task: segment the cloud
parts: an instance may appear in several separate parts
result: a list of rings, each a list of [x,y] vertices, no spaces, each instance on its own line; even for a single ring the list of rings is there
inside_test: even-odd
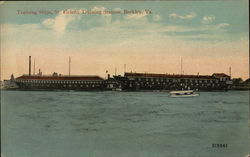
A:
[[[93,11],[105,11],[107,9],[105,7],[101,6],[95,6],[90,10]]]
[[[146,17],[148,15],[145,10],[143,11],[141,11],[136,14],[136,13],[126,15],[125,18],[126,19],[140,19]]]
[[[117,31],[120,33],[125,31],[127,35],[131,31],[136,30],[136,33],[131,34],[150,33],[160,33],[166,36],[171,35],[171,37],[177,36],[178,38],[183,37],[184,40],[189,36],[194,35],[200,36],[208,33],[212,34],[216,33],[218,34],[226,32],[229,25],[228,23],[223,23],[215,25],[190,26],[170,25],[165,25],[148,21],[146,12],[142,10],[136,14],[132,14],[122,15],[125,17],[118,17],[111,14],[107,15],[108,14],[101,14],[97,16],[89,15],[65,14],[61,11],[55,18],[49,18],[42,21],[42,25],[53,30],[58,36],[62,36],[65,32],[67,28],[71,30],[70,32],[72,33],[72,30],[85,31],[95,30],[96,31]],[[185,15],[178,15],[175,13],[168,15],[172,18],[183,19],[189,20],[196,17],[196,13],[192,12]],[[90,11],[100,11],[102,12],[106,10],[106,8],[101,6],[94,6]],[[158,14],[152,15],[153,21],[159,21],[163,18]],[[204,16],[204,21],[211,22],[215,17],[213,16]],[[68,9],[67,11],[80,11],[84,9]],[[122,11],[122,8],[116,8],[112,10]],[[129,20],[133,20],[133,22],[128,22]],[[217,37],[219,36],[212,36],[214,35],[208,37]]]
[[[160,21],[161,20],[161,16],[157,14],[153,16],[153,21]]]
[[[61,10],[55,18],[49,18],[42,21],[42,25],[55,31],[56,35],[59,37],[63,35],[68,27],[70,27],[74,29],[88,29],[100,26],[107,25],[111,22],[112,18],[111,14],[107,14],[103,13],[106,9],[105,7],[99,6],[95,6],[88,10],[83,8],[79,9],[73,9],[73,8],[65,10]],[[81,14],[87,11],[91,12],[94,14],[98,14],[98,16],[91,15],[87,14]],[[120,8],[116,8],[115,10],[121,10]],[[86,20],[81,20],[85,18]]]
[[[55,19],[54,19],[48,18],[50,19],[44,19],[46,20],[42,21],[42,24],[47,27],[52,28],[55,23]]]
[[[106,16],[111,16],[111,14],[104,13],[104,11],[108,10],[104,7],[102,6],[95,6],[90,10],[93,12],[98,12],[101,14],[99,15]]]
[[[118,11],[122,12],[123,10],[120,8],[114,8],[113,11]]]
[[[230,24],[226,23],[223,23],[216,25],[220,28],[224,28],[230,26]]]
[[[44,19],[46,20],[42,21],[42,24],[46,27],[53,29],[56,33],[56,34],[60,36],[63,35],[68,25],[68,24],[77,19],[78,19],[82,18],[76,14],[66,14],[66,12],[73,11],[80,12],[83,10],[79,9],[80,10],[72,9],[66,9],[68,10],[64,10],[60,11],[58,15],[54,18]]]
[[[199,37],[205,37],[208,33],[210,39],[216,39],[227,31],[227,27],[230,26],[228,23],[224,23],[207,25],[193,26],[171,25],[166,25],[162,23],[154,22],[150,21],[146,18],[148,14],[143,10],[135,14],[130,14],[119,16],[111,14],[110,13],[108,17],[104,14],[97,15],[69,14],[65,14],[65,12],[74,11],[74,12],[81,11],[87,9],[69,9],[65,10],[62,10],[56,17],[43,20],[40,26],[42,28],[49,28],[50,32],[55,33],[54,37],[61,37],[66,33],[68,35],[73,34],[77,35],[81,32],[86,32],[86,31],[98,34],[94,32],[113,32],[117,35],[118,34],[123,37],[133,37],[138,35],[147,34],[155,34],[159,33],[163,36],[169,36],[172,38],[177,37],[175,38],[186,40],[190,37],[194,38],[195,36]],[[182,16],[173,13],[169,15],[171,18],[186,19],[190,20],[196,16],[196,13],[192,12]],[[100,6],[94,6],[88,11],[105,11],[107,8]],[[152,21],[159,21],[163,18],[158,14],[152,14]],[[116,8],[112,10],[122,11],[122,8]],[[102,36],[109,36],[108,33]],[[94,36],[89,34],[85,36]],[[207,20],[211,18],[209,18],[203,18]],[[33,26],[37,28],[37,25]]]
[[[216,17],[212,15],[208,15],[210,16],[204,16],[201,21],[201,23],[208,24],[212,23],[215,19]]]
[[[190,20],[196,17],[196,13],[195,12],[191,12],[185,15],[179,15],[175,13],[173,13],[169,14],[169,17],[172,18],[177,19]]]

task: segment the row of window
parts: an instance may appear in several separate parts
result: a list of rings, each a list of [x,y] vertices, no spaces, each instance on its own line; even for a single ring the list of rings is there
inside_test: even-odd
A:
[[[135,84],[161,84],[172,83],[176,83],[174,82],[182,84],[189,83],[187,84],[193,83],[197,83],[201,84],[202,83],[207,84],[211,83],[212,85],[212,83],[217,84],[220,82],[217,80],[210,80],[209,82],[200,80],[198,80],[200,81],[196,80],[192,82],[186,82],[188,81],[184,82],[179,81],[181,80],[176,80],[170,81],[172,80],[168,80],[165,82],[148,82],[150,81],[144,82],[137,82],[136,80]],[[128,81],[125,81],[125,83],[128,83]],[[130,84],[130,81],[129,82]]]
[[[104,82],[100,81],[56,81],[52,80],[54,81],[50,80],[18,80],[19,82],[28,83],[48,83],[63,84],[101,84]]]
[[[194,83],[198,82],[203,83],[201,82],[206,83],[210,83],[208,82],[213,83],[217,83],[220,81],[213,79],[202,79],[204,80],[198,79],[174,79],[158,78],[130,78],[130,80],[141,81],[150,81],[161,82],[165,81],[163,82],[196,82]]]
[[[225,81],[229,79],[225,77],[222,78],[221,76],[220,81]]]
[[[205,84],[201,83],[203,84],[197,84],[199,83],[195,84],[191,83],[192,84],[188,84],[188,86],[195,86],[210,87],[218,87],[222,85],[218,84],[213,84],[207,83],[209,84]],[[150,86],[151,88],[154,84],[154,86],[160,85],[162,84],[157,84],[151,83],[153,84],[138,84],[135,86],[145,87]],[[167,84],[163,83],[163,85],[171,86],[175,86],[175,83],[174,85],[172,84]],[[136,85],[130,84],[128,85],[131,87],[132,87]],[[184,87],[186,86],[184,85],[182,86]],[[181,86],[183,85],[179,85]]]
[[[100,87],[100,85],[76,85],[66,84],[68,85],[64,84],[61,86],[49,85],[48,83],[47,85],[41,84],[42,85],[34,84],[30,84],[31,87],[66,87],[64,88],[69,87],[88,87],[86,88],[91,87]]]

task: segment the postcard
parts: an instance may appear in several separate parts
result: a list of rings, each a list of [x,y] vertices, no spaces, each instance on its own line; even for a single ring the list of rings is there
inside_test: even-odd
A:
[[[249,69],[249,2],[245,0],[232,1],[228,0],[190,0],[188,1],[47,1],[0,1],[0,8],[1,82],[1,157],[8,157],[249,157],[249,92],[250,88]]]

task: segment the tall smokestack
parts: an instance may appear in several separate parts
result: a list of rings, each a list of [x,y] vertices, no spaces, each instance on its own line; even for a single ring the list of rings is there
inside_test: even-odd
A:
[[[29,56],[29,76],[31,76],[31,56]]]
[[[126,71],[126,64],[124,64],[124,75]]]
[[[229,68],[229,75],[231,79],[231,65]]]

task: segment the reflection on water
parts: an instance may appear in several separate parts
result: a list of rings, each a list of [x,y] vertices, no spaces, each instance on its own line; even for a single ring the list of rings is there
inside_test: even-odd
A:
[[[249,99],[247,91],[213,92],[202,92],[199,97],[187,98],[169,98],[167,93],[161,92],[36,92],[14,91],[3,91],[1,94],[2,98],[1,102],[2,108],[1,114],[2,126],[2,154],[7,157],[69,157],[115,157],[119,156],[126,157],[164,157],[168,156],[172,157],[189,156],[245,156],[248,152],[248,109]],[[228,144],[229,148],[211,148],[212,144],[218,144]]]

